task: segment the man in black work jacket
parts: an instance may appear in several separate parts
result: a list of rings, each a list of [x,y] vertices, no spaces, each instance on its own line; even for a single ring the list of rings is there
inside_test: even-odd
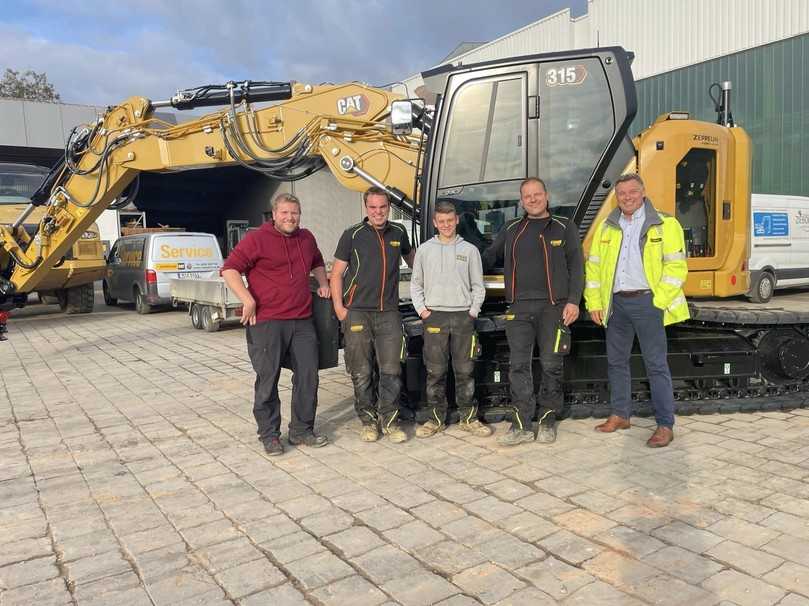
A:
[[[537,440],[546,444],[556,440],[556,418],[563,408],[562,377],[563,357],[553,351],[560,323],[569,326],[578,318],[583,285],[583,255],[577,228],[572,220],[550,214],[548,210],[548,194],[544,181],[538,178],[528,178],[520,186],[520,197],[525,216],[507,223],[483,256],[484,268],[504,267],[506,299],[511,304],[506,315],[506,333],[510,350],[510,365],[509,378],[513,410],[512,428],[497,441],[502,445],[510,446],[535,439],[531,424],[537,411],[537,396],[534,392],[531,362],[534,343],[538,345],[542,372]]]
[[[411,266],[414,255],[406,231],[401,225],[388,221],[391,200],[383,189],[371,186],[363,196],[367,218],[344,232],[338,243],[330,280],[332,298],[336,315],[343,324],[346,366],[354,386],[356,411],[362,423],[361,440],[368,442],[377,441],[380,431],[393,442],[404,442],[407,436],[398,424],[401,360],[404,344],[399,307],[399,269],[402,258]],[[376,366],[378,370],[378,392],[374,378]]]

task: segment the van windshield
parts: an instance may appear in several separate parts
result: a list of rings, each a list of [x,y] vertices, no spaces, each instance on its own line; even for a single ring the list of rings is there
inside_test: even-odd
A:
[[[201,271],[214,269],[218,269],[222,264],[222,255],[215,236],[207,234],[173,234],[152,238],[151,262],[158,264],[176,264],[178,270],[197,270]]]

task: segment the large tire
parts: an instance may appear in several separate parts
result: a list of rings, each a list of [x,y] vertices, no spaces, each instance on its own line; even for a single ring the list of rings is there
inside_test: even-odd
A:
[[[769,271],[761,271],[755,279],[751,287],[749,297],[750,301],[757,303],[767,303],[771,298],[774,292],[776,283],[775,278]]]
[[[59,306],[61,311],[64,312],[66,311],[68,301],[67,300],[67,293],[66,289],[60,289],[55,291],[57,301],[56,301]]]
[[[115,306],[118,302],[117,298],[110,296],[109,289],[107,282],[103,280],[102,285],[103,295],[104,301],[107,306]]]
[[[147,303],[143,295],[137,285],[134,290],[134,296],[133,296],[136,312],[142,315],[151,313],[153,307]]]
[[[192,303],[189,314],[191,319],[192,326],[196,329],[203,329],[202,316],[202,306],[196,303]]]
[[[202,321],[202,325],[203,329],[207,332],[215,332],[219,331],[221,324],[221,320],[214,320],[212,317],[212,313],[213,309],[209,306],[202,306],[201,315]]]
[[[92,282],[87,284],[66,289],[66,304],[64,310],[66,314],[82,314],[92,312],[94,307],[94,285]]]

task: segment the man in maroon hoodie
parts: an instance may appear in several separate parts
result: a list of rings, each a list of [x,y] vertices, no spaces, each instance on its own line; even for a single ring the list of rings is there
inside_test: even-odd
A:
[[[243,304],[242,323],[246,328],[248,351],[256,375],[253,413],[258,426],[258,434],[268,455],[279,455],[284,452],[280,439],[281,416],[278,383],[282,363],[288,358],[293,372],[293,388],[288,438],[289,444],[319,447],[327,444],[327,437],[313,433],[317,402],[318,380],[318,353],[317,338],[312,318],[312,297],[309,286],[309,275],[311,271],[319,286],[317,293],[322,299],[330,296],[323,258],[312,233],[299,227],[301,211],[299,199],[290,194],[283,193],[276,196],[272,203],[273,222],[264,224],[259,230],[251,232],[233,249],[223,266],[222,277]],[[248,288],[243,285],[241,274],[247,275]]]

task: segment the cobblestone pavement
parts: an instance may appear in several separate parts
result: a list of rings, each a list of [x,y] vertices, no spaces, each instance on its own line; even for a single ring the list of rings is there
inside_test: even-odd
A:
[[[192,330],[184,313],[170,311],[141,317],[129,309],[100,306],[93,315],[65,317],[32,307],[12,319],[10,339],[0,350],[0,604],[118,604],[371,605],[562,604],[571,606],[656,604],[809,606],[809,411],[680,418],[673,445],[665,450],[646,449],[650,422],[639,418],[631,430],[603,436],[592,431],[594,420],[564,421],[555,445],[528,444],[509,450],[498,448],[494,440],[469,437],[452,428],[437,437],[400,444],[359,442],[349,380],[341,368],[321,373],[319,428],[333,443],[324,449],[289,448],[283,457],[267,458],[257,441],[251,410],[252,375],[241,328],[211,334]],[[289,375],[283,374],[283,395],[288,407]]]

